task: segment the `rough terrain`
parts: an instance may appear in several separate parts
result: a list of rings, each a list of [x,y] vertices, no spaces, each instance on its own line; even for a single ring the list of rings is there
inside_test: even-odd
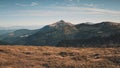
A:
[[[6,46],[2,45],[4,46],[0,46],[0,68],[120,68],[120,48],[83,48],[63,47],[58,47],[42,46],[10,46]]]

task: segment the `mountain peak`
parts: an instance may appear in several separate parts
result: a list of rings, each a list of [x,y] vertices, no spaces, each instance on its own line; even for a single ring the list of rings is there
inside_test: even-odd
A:
[[[60,26],[71,25],[71,26],[74,25],[68,22],[63,21],[65,20],[61,20],[57,22],[50,25],[49,26],[55,27]]]
[[[59,20],[61,21],[56,22],[56,24],[63,24],[68,23],[63,20]]]
[[[64,20],[60,20],[59,22],[66,22]]]

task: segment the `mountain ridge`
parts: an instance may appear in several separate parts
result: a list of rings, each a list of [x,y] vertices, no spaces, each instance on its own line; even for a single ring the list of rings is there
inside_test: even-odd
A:
[[[92,38],[90,39],[93,39],[93,37],[101,37],[99,38],[104,37],[102,38],[106,37],[110,37],[112,35],[120,32],[120,23],[110,22],[104,22],[93,24],[89,23],[85,23],[77,24],[76,25],[72,24],[69,22],[63,21],[65,20],[61,20],[52,24],[47,25],[39,29],[37,29],[37,31],[33,33],[28,30],[27,30],[28,32],[29,33],[24,32],[24,30],[25,30],[27,29],[23,29],[22,28],[23,32],[23,33],[18,30],[14,32],[18,32],[19,33],[16,35],[20,36],[22,37],[18,38],[20,37],[16,37],[15,39],[13,37],[13,40],[14,40],[16,40],[12,42],[12,44],[25,45],[42,45],[40,46],[44,45],[57,46],[58,44],[59,43],[64,40],[77,40],[84,39],[82,40],[86,39],[85,40]],[[25,35],[25,36],[26,37],[22,36],[20,35],[24,35]],[[28,34],[30,33],[30,35],[27,35],[25,34]],[[79,44],[77,43],[79,42],[75,43],[75,44]],[[12,41],[12,40],[10,40],[8,41]],[[34,29],[33,31],[35,31]],[[101,41],[100,43],[102,43]],[[82,45],[81,43],[80,45]],[[18,34],[21,34],[19,35]]]

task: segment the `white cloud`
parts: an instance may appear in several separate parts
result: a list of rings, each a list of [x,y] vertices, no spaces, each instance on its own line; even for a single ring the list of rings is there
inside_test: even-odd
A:
[[[22,7],[28,6],[32,6],[30,7],[35,6],[37,6],[40,5],[36,2],[31,2],[30,4],[26,4],[16,3],[17,6],[24,6]]]
[[[115,15],[119,15],[120,17],[120,11],[114,10],[104,9],[98,8],[84,7],[55,7],[63,10],[71,11],[69,12],[73,11],[71,12],[81,12],[79,11],[89,13],[95,14],[93,13],[97,14],[95,13],[100,14],[106,14]]]
[[[29,6],[25,4],[24,4],[16,3],[17,6]]]
[[[42,10],[44,11],[38,10],[26,10],[28,11],[24,10],[26,11],[22,10],[24,11],[18,11],[16,12],[20,14],[12,14],[12,16],[59,16],[64,15],[62,16],[67,15],[67,12],[63,11],[46,11]]]
[[[83,4],[83,6],[90,7],[97,7],[97,5],[92,3],[88,4]]]
[[[119,15],[120,17],[120,11],[118,11],[106,9],[94,8],[86,8],[86,10],[88,10],[92,12],[97,12],[103,14],[115,15]]]
[[[45,10],[20,10],[13,12],[10,14],[7,15],[10,16],[47,16],[45,17],[50,16],[72,16],[87,15],[101,15],[105,16],[103,15],[112,16],[120,16],[120,11],[111,10],[105,9],[96,8],[84,7],[43,7],[47,9]],[[1,14],[0,16],[4,16],[8,14],[7,13],[5,14]],[[48,9],[50,10],[47,10]]]
[[[74,0],[69,0],[70,2]]]
[[[31,6],[35,6],[40,5],[38,3],[34,2],[33,3],[32,1]]]
[[[70,7],[82,7],[80,6],[87,7],[94,7],[92,8],[98,7],[104,4],[99,5],[92,3],[81,3],[83,2],[80,3],[81,0],[66,0],[66,2],[62,3],[57,2],[57,3],[51,5],[54,6],[59,6],[63,7],[61,6],[65,7],[69,6]]]
[[[67,0],[65,1],[74,2],[72,1],[76,2],[80,2],[80,0]]]

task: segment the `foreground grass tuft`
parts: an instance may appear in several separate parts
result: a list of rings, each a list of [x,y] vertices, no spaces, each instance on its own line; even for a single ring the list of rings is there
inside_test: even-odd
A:
[[[120,68],[120,48],[82,48],[62,47],[58,47],[42,46],[0,46],[0,68]]]

